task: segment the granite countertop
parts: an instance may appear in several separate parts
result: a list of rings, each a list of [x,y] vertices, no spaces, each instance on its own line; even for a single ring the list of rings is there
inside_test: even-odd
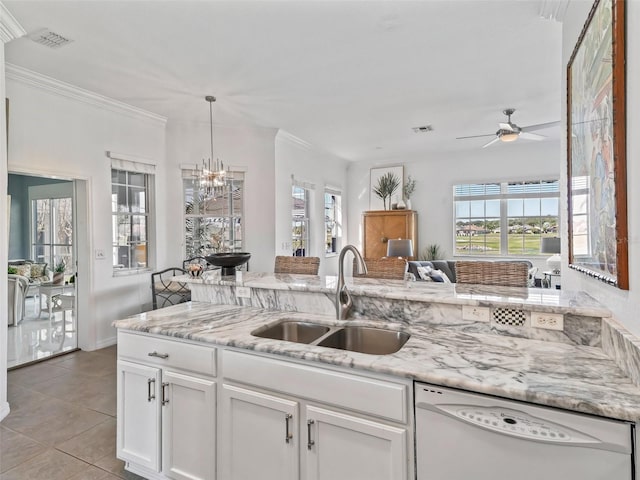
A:
[[[215,305],[204,302],[191,302],[145,313],[114,322],[114,326],[120,329],[145,332],[202,342],[220,346],[228,346],[332,365],[387,374],[447,386],[622,420],[640,421],[640,388],[599,348],[481,333],[464,326],[437,326],[418,323],[408,326],[385,322],[385,327],[407,331],[412,336],[401,350],[392,355],[372,355],[255,337],[249,333],[260,326],[284,319],[302,319],[328,325],[355,324],[381,326],[378,322],[359,320],[338,321],[326,315],[279,311],[229,305]]]
[[[345,281],[352,295],[401,300],[448,304],[488,306],[504,306],[529,309],[534,308],[538,311],[600,317],[609,317],[612,313],[585,293],[550,289],[451,284],[418,281],[384,280],[369,278],[358,278],[346,277]],[[239,283],[234,276],[220,276],[219,271],[206,272],[202,277],[194,278],[187,275],[175,277],[176,280],[192,284],[230,286],[241,286],[260,289],[321,293],[327,295],[334,295],[337,284],[337,277],[253,272],[242,272],[242,279]]]

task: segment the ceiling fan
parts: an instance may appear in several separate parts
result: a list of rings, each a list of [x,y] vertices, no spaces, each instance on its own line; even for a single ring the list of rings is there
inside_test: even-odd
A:
[[[541,140],[547,137],[542,135],[531,133],[529,132],[558,125],[561,122],[557,121],[520,127],[511,121],[511,115],[515,112],[515,108],[508,108],[502,111],[508,117],[506,123],[499,123],[499,129],[493,134],[476,135],[472,136],[457,137],[456,139],[464,139],[491,136],[495,135],[496,137],[481,147],[485,148],[499,141],[506,142],[511,142],[517,140],[519,137],[532,140]]]

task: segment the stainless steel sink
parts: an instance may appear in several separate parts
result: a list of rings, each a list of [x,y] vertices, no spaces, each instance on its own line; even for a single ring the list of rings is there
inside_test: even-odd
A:
[[[271,326],[266,327],[262,327],[250,333],[258,337],[308,344],[318,339],[329,332],[330,328],[326,326],[301,321],[285,320]]]
[[[354,326],[348,326],[336,331],[321,341],[316,345],[327,347],[370,354],[383,355],[395,353],[405,344],[411,335],[403,332],[368,327]]]

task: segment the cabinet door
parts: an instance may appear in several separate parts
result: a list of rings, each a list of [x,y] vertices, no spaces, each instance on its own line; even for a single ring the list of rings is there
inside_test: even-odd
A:
[[[392,426],[312,406],[306,406],[303,423],[307,430],[302,452],[306,452],[305,467],[306,475],[304,480],[407,480],[407,429]]]
[[[221,478],[227,480],[247,480],[251,479],[270,480],[294,480],[299,478],[298,403],[286,399],[230,385],[224,384],[222,388],[222,406],[220,418],[221,427],[218,442],[220,449],[219,461]]]
[[[213,480],[215,476],[215,417],[216,409],[215,382],[164,370],[162,377],[161,403],[163,404],[162,415],[162,453],[163,473],[173,479],[188,480]]]
[[[160,428],[161,403],[158,396],[161,379],[160,369],[123,361],[118,361],[117,366],[117,456],[122,460],[132,462],[158,472],[160,471],[160,448],[161,443]]]

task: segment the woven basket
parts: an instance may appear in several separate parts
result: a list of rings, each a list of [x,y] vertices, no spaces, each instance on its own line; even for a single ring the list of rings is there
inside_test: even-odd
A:
[[[502,286],[527,287],[528,283],[528,276],[529,264],[522,262],[501,262],[479,261],[457,261],[455,266],[457,283],[466,284],[476,284]]]
[[[320,261],[319,257],[305,257],[283,256],[276,256],[275,261],[274,273],[299,274],[317,275]]]
[[[403,259],[394,257],[395,258],[369,259],[365,259],[368,272],[367,274],[356,274],[356,264],[354,260],[353,277],[368,278],[393,279],[404,280],[405,273],[407,269],[407,262]]]

